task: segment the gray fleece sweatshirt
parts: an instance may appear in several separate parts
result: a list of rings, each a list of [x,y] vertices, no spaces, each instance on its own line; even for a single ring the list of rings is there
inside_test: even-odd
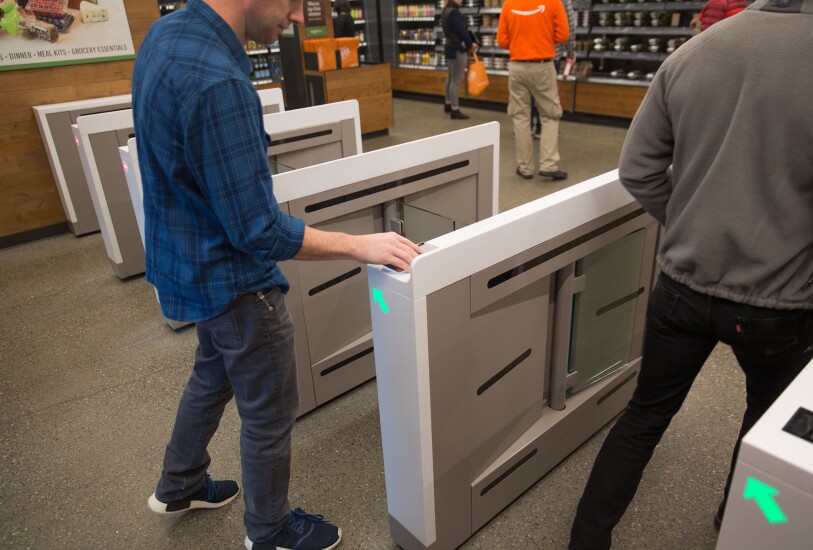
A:
[[[777,0],[758,0],[746,10],[715,25],[688,41],[662,64],[630,128],[619,162],[621,182],[646,210],[662,223],[665,229],[658,257],[662,272],[701,293],[750,305],[779,309],[813,309],[813,0],[790,0],[787,7],[777,6]]]

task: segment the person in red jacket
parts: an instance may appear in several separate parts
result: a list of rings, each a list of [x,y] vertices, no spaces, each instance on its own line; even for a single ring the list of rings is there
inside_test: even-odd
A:
[[[497,42],[500,47],[509,50],[509,95],[508,114],[512,117],[516,144],[517,172],[522,178],[531,179],[534,171],[530,117],[532,96],[538,106],[542,121],[539,158],[539,176],[559,180],[567,178],[567,173],[559,169],[558,131],[562,110],[558,94],[557,74],[553,62],[556,55],[555,45],[567,40],[570,33],[567,16],[561,0],[505,0],[499,20],[497,36]]]
[[[699,15],[699,20],[701,24],[701,32],[705,30],[712,25],[745,9],[748,3],[747,0],[709,0]]]

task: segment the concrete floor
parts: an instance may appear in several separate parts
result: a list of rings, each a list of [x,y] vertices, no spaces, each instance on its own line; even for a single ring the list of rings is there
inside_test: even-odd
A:
[[[0,548],[137,549],[243,548],[242,500],[216,511],[198,511],[169,519],[151,513],[145,503],[155,486],[181,391],[188,376],[196,342],[194,330],[172,331],[163,321],[152,289],[141,276],[122,282],[112,274],[100,233],[79,238],[67,235],[0,251],[0,511]],[[717,538],[711,520],[718,504],[744,404],[744,380],[729,350],[722,345],[714,353],[656,452],[633,503],[615,533],[615,549],[713,549]],[[345,533],[342,548],[395,549],[389,533],[375,382],[371,381],[301,418],[294,431],[291,503],[338,523]],[[503,112],[462,107],[471,120],[455,122],[443,116],[441,104],[399,99],[395,101],[396,127],[387,135],[364,140],[366,151],[493,120],[501,122],[501,211],[615,168],[625,129],[568,122],[561,124],[561,167],[571,173],[564,184],[516,177],[511,123]],[[462,548],[565,549],[573,514],[591,465],[608,428],[603,429],[465,543]],[[213,459],[210,471],[217,478],[240,479],[239,419],[231,403],[209,448]]]

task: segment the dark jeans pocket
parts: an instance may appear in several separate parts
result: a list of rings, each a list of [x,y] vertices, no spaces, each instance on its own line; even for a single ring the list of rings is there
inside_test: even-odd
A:
[[[234,309],[239,298],[233,303],[222,313],[214,318],[197,323],[199,338],[203,331],[207,332],[214,346],[221,350],[234,350],[241,349],[243,345],[243,341]]]
[[[780,315],[778,311],[774,311],[772,317],[754,318],[743,316],[738,316],[736,330],[743,344],[743,348],[750,353],[769,357],[790,351],[797,347],[802,351],[803,344],[810,345],[811,335],[811,319],[813,312],[805,311],[790,311],[785,315]]]
[[[667,327],[675,314],[675,310],[680,300],[680,292],[685,288],[669,278],[661,274],[656,282],[655,287],[650,295],[648,307],[649,309],[648,321],[653,322],[657,322],[661,328]]]

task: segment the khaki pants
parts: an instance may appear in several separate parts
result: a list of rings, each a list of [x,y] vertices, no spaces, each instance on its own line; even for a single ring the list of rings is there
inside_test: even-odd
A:
[[[531,174],[535,172],[533,161],[533,142],[530,125],[531,97],[535,101],[539,110],[542,126],[539,154],[539,171],[557,171],[559,162],[558,139],[559,121],[562,115],[562,110],[558,94],[558,87],[555,68],[552,62],[525,63],[521,62],[509,62],[509,97],[508,114],[512,117],[515,137],[515,145],[518,168],[523,174]]]

